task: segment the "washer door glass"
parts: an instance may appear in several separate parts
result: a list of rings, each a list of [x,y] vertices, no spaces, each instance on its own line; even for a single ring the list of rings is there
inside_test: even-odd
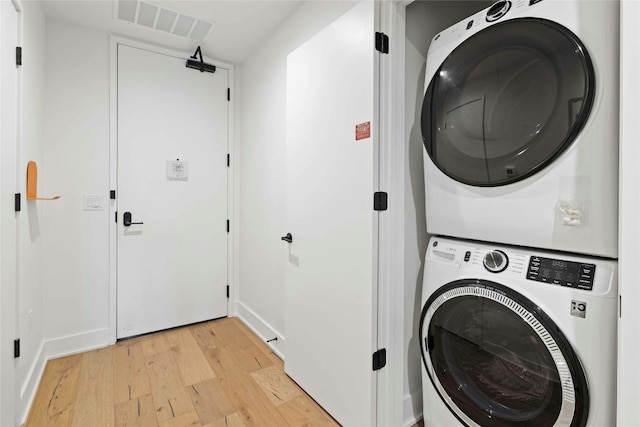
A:
[[[548,317],[529,300],[513,291],[498,284],[471,280],[463,280],[443,287],[428,300],[423,310],[420,331],[423,362],[434,386],[445,404],[465,425],[494,426],[585,426],[588,413],[588,394],[584,373],[576,356],[564,336]]]
[[[442,172],[461,183],[477,186],[499,186],[515,182],[530,176],[548,165],[568,147],[583,127],[590,113],[594,96],[594,70],[587,51],[578,38],[565,27],[548,20],[532,18],[520,18],[501,22],[479,32],[461,43],[445,60],[436,72],[426,91],[422,111],[422,131],[425,148],[434,163]]]

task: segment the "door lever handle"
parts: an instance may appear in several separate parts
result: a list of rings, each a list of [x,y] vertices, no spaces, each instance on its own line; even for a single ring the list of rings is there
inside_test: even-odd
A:
[[[292,243],[292,237],[291,233],[287,233],[285,236],[281,237],[281,240],[285,241],[289,243]]]
[[[129,212],[125,212],[123,216],[123,225],[127,227],[128,227],[131,225],[140,225],[144,223],[142,222],[132,222],[132,214]]]

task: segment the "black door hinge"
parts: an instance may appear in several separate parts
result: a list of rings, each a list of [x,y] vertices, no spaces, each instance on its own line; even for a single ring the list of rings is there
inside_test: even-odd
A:
[[[230,154],[227,154],[227,166],[230,167]]]
[[[19,358],[21,349],[20,346],[20,339],[16,339],[15,341],[14,339],[14,358]]]
[[[389,53],[389,37],[385,34],[381,32],[376,32],[375,35],[375,46],[376,50],[382,53],[387,54]]]
[[[18,47],[20,46],[16,47],[16,66],[22,66],[22,47]]]
[[[226,224],[227,228],[227,233],[231,232],[230,231],[230,222],[228,219]]]
[[[117,210],[115,213],[115,223],[117,223]]]
[[[374,210],[377,211],[386,211],[388,207],[388,194],[385,192],[375,192],[374,195]]]
[[[230,101],[231,97],[231,92],[229,87],[227,90],[227,100]]]
[[[226,295],[227,299],[229,299],[230,291],[229,285],[227,285],[226,288]]]
[[[373,371],[376,371],[381,369],[385,367],[386,365],[386,350],[387,349],[383,348],[373,353]]]
[[[116,190],[110,190],[110,198],[111,200],[115,200],[116,198]]]
[[[21,210],[21,193],[15,193],[14,204],[14,208],[15,212],[20,212]]]

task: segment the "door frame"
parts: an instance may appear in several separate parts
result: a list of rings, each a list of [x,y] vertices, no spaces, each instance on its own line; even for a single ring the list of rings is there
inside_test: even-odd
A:
[[[114,219],[118,209],[117,164],[118,129],[117,125],[118,105],[117,84],[118,80],[118,45],[124,45],[183,59],[190,57],[192,53],[163,47],[119,36],[112,36],[110,38],[110,77],[109,102],[110,106],[109,167],[109,180],[110,190],[116,190],[116,200],[109,199],[109,210],[110,214],[109,227],[109,344],[114,344],[117,340],[117,224]],[[237,248],[236,238],[238,229],[237,213],[239,210],[237,205],[238,201],[234,196],[234,189],[238,179],[236,169],[237,162],[235,158],[234,115],[235,105],[234,101],[235,87],[234,65],[207,57],[203,57],[205,61],[228,71],[229,87],[232,95],[229,104],[227,130],[228,128],[227,145],[231,161],[227,171],[227,207],[228,217],[231,223],[227,241],[227,273],[229,289],[229,297],[227,303],[227,311],[229,318],[236,315],[236,305],[235,278],[238,277]]]

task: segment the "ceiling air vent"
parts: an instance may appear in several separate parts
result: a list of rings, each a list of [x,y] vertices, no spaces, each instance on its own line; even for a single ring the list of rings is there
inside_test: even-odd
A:
[[[199,19],[165,8],[155,5],[149,2],[132,0],[119,0],[115,3],[117,10],[115,16],[120,20],[154,29],[196,41],[202,42],[216,24]]]

